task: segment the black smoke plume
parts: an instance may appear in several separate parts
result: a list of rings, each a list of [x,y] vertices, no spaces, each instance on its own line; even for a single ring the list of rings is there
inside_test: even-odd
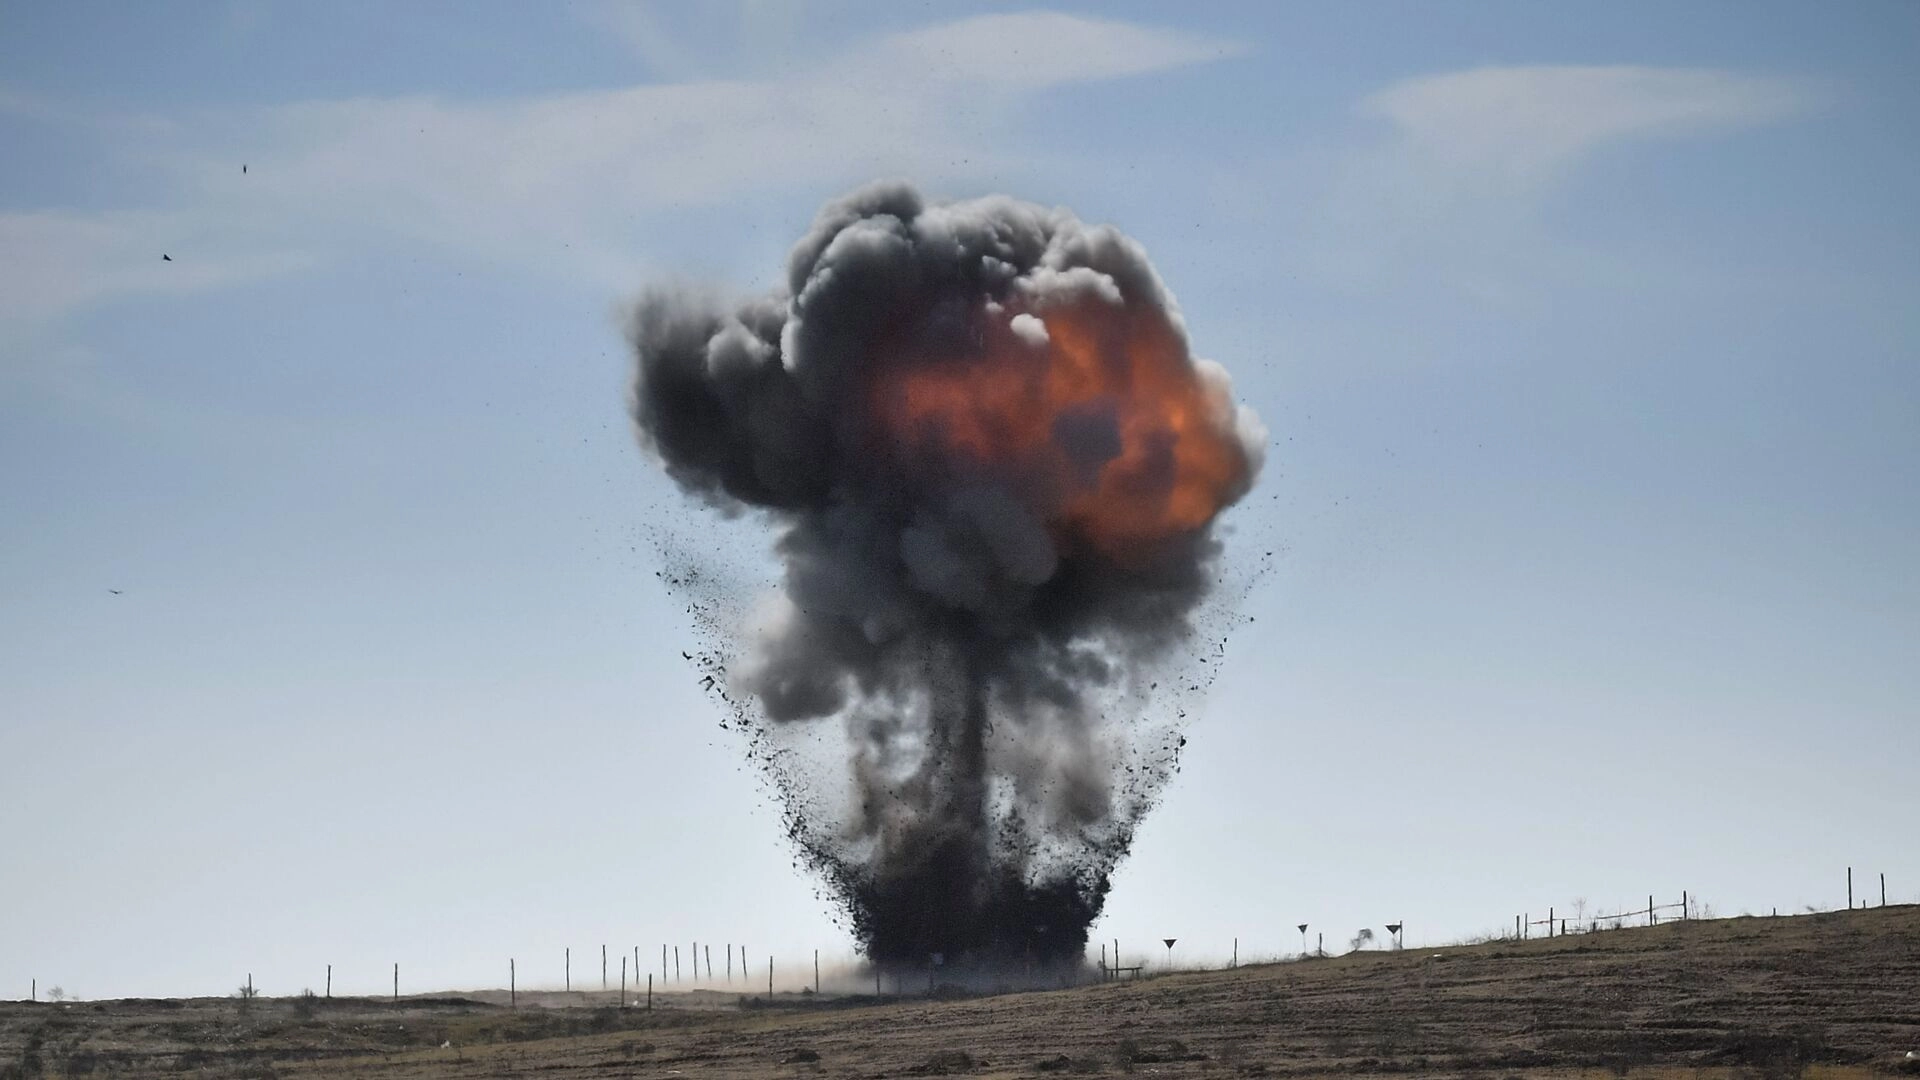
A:
[[[866,187],[826,206],[790,254],[784,291],[732,303],[682,290],[652,290],[637,303],[629,332],[638,362],[633,408],[641,436],[683,490],[727,511],[758,510],[775,530],[784,572],[780,612],[753,637],[724,684],[767,731],[832,720],[846,730],[845,767],[781,777],[790,828],[806,860],[824,876],[868,956],[882,966],[925,968],[934,953],[954,968],[1077,963],[1115,867],[1166,772],[1127,755],[1129,727],[1163,701],[1154,672],[1174,679],[1221,555],[1215,518],[1250,488],[1266,437],[1252,411],[1234,404],[1224,370],[1190,355],[1181,316],[1140,246],[1114,229],[1003,196],[939,205],[893,182]]]

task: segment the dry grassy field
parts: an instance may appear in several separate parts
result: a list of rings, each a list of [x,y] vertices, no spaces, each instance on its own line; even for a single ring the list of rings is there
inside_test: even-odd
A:
[[[795,995],[743,1002],[714,995],[657,998],[654,1011],[615,1008],[599,994],[522,995],[519,1009],[505,1008],[493,992],[387,1002],[211,999],[0,1005],[0,1078],[77,1076],[322,1077],[767,1077],[1060,1076],[1138,1073],[1174,1076],[1432,1076],[1857,1077],[1900,1073],[1904,1052],[1920,1048],[1920,906],[1825,914],[1683,923],[1554,939],[1392,952],[1171,975],[1136,983],[941,1001],[812,998]]]

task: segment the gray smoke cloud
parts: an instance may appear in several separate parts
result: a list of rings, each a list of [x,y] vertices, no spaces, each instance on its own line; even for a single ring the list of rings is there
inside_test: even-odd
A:
[[[845,908],[855,933],[876,963],[923,966],[934,952],[955,966],[1027,958],[1066,963],[1080,955],[1117,863],[1164,773],[1128,765],[1125,732],[1157,700],[1145,678],[1187,648],[1222,552],[1214,522],[1256,479],[1266,435],[1252,411],[1234,404],[1224,370],[1191,356],[1179,311],[1140,246],[1116,230],[1005,196],[934,204],[904,183],[880,183],[828,203],[790,254],[784,290],[734,303],[684,289],[652,289],[637,301],[629,330],[638,365],[632,407],[641,438],[683,490],[724,511],[759,510],[774,529],[784,572],[779,609],[744,647],[728,684],[771,727],[837,721],[848,738],[844,771],[782,776],[793,838]],[[836,784],[851,792],[837,803],[811,794]]]

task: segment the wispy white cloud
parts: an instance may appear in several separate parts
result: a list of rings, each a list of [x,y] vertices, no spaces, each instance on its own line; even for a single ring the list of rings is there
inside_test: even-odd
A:
[[[1788,120],[1822,107],[1829,94],[1809,82],[1718,70],[1617,66],[1516,66],[1482,68],[1396,81],[1356,103],[1355,114],[1364,126],[1353,145],[1321,166],[1327,181],[1309,237],[1318,271],[1348,283],[1415,277],[1448,282],[1465,297],[1502,303],[1526,281],[1565,258],[1559,246],[1543,235],[1543,207],[1583,163],[1613,148],[1641,141],[1708,137]]]
[[[1,279],[0,323],[51,319],[115,295],[207,289],[305,264],[379,235],[408,237],[472,255],[614,287],[633,281],[632,219],[690,206],[715,205],[752,194],[844,183],[879,173],[909,173],[934,184],[989,173],[1009,109],[1048,87],[1130,77],[1206,61],[1238,50],[1229,42],[1098,18],[1033,12],[975,17],[863,42],[811,69],[780,77],[669,83],[496,101],[462,101],[435,97],[367,98],[110,122],[121,146],[177,181],[170,201],[150,210],[89,214],[15,213],[0,219],[0,237],[14,264]],[[158,254],[174,241],[195,256],[162,265]]]
[[[1672,138],[1754,126],[1789,118],[1812,108],[1821,98],[1817,88],[1800,81],[1705,69],[1674,69],[1628,66],[1519,66],[1483,68],[1411,79],[1391,85],[1360,102],[1361,114],[1386,120],[1394,127],[1391,151],[1404,156],[1408,164],[1480,185],[1493,184],[1508,192],[1546,183],[1583,157],[1612,143],[1635,139]]]
[[[94,214],[44,213],[0,213],[0,249],[9,256],[0,263],[0,324],[29,322],[75,309],[107,296],[138,293],[190,293],[288,272],[309,264],[309,256],[292,249],[245,251],[212,239],[191,212],[128,212]],[[162,261],[171,248],[182,256],[171,262]],[[184,253],[191,249],[198,253],[190,259]]]
[[[1005,90],[1031,90],[1064,84],[1119,78],[1220,59],[1246,52],[1244,44],[1219,38],[1053,12],[1025,13],[981,16],[888,37],[863,58],[863,64],[890,81],[939,80],[985,85]]]

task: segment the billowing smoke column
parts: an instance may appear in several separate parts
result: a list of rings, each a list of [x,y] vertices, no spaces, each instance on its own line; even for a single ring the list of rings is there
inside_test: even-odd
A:
[[[1076,963],[1153,785],[1124,762],[1124,731],[1153,701],[1131,682],[1189,643],[1192,617],[1214,578],[1216,516],[1250,488],[1266,436],[1252,411],[1234,405],[1224,369],[1190,355],[1181,317],[1140,246],[1115,230],[1007,197],[931,205],[908,185],[871,185],[826,206],[790,256],[785,291],[731,305],[680,291],[654,291],[638,301],[630,333],[639,360],[633,409],[642,436],[683,490],[724,508],[757,507],[778,527],[784,605],[728,678],[768,728],[833,719],[849,734],[846,775],[787,778],[789,800],[836,784],[846,792],[823,821],[815,799],[788,814],[802,851],[844,905],[855,933],[875,963],[922,968],[938,953],[950,967]]]

